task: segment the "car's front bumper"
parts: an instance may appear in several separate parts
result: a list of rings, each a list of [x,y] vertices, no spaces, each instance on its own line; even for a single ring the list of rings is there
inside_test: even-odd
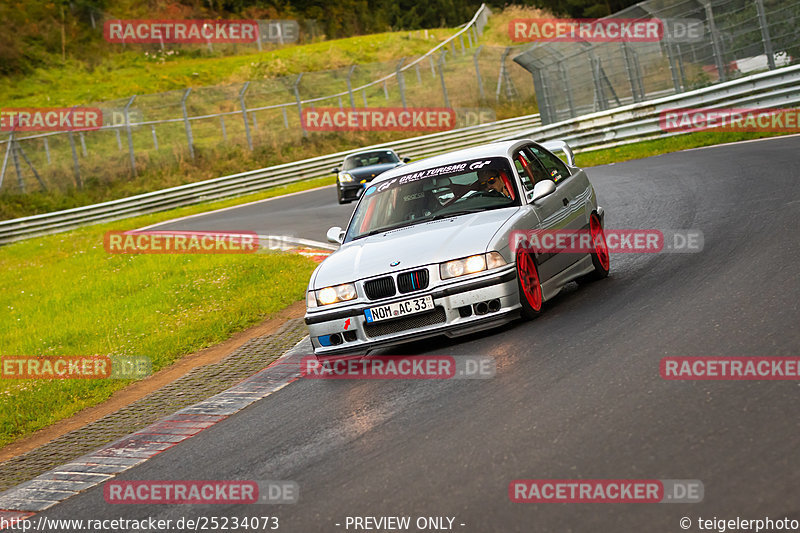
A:
[[[363,192],[364,188],[364,184],[357,182],[348,182],[346,183],[340,183],[339,186],[341,197],[344,200],[356,200],[360,197]]]
[[[429,289],[399,296],[370,302],[363,301],[347,306],[339,306],[335,309],[313,308],[308,310],[305,316],[314,350],[318,356],[343,354],[362,354],[369,350],[438,335],[457,336],[497,326],[517,317],[520,307],[515,266],[511,264],[482,275],[471,276],[467,279],[443,283]],[[431,295],[434,303],[434,311],[376,322],[367,323],[364,311],[369,308],[418,297]],[[491,303],[493,308],[482,314],[476,314],[476,305]],[[469,316],[464,316],[467,309],[471,310]]]

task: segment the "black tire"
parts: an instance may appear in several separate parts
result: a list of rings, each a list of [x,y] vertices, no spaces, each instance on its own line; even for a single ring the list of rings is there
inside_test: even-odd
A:
[[[610,259],[603,229],[599,217],[596,213],[592,213],[590,220],[590,229],[593,243],[595,243],[595,252],[591,253],[592,262],[594,271],[577,279],[578,283],[587,283],[606,278],[609,274],[610,266]]]
[[[538,269],[533,254],[520,250],[517,254],[517,274],[519,297],[522,309],[521,314],[524,319],[530,320],[541,314],[543,299],[540,279],[538,273]]]

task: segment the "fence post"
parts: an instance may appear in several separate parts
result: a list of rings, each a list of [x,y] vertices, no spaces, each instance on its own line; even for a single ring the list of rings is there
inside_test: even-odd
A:
[[[364,108],[367,108],[368,106],[366,90],[366,88],[365,87],[362,91],[362,95],[364,104]]]
[[[116,137],[119,151],[122,151],[122,145],[120,132],[119,128],[114,127],[116,128],[114,130]]]
[[[723,52],[722,45],[718,31],[715,24],[712,7],[710,0],[702,0],[706,15],[707,20],[712,38],[712,46],[714,53],[715,61],[720,81],[727,81],[727,77],[723,59]]]
[[[608,103],[605,96],[605,92],[603,88],[600,70],[600,59],[596,57],[592,49],[590,49],[589,54],[595,93],[595,101],[596,105],[595,110],[597,110],[597,106],[599,106],[599,110],[603,111],[608,109]]]
[[[485,99],[484,89],[482,84],[482,80],[479,67],[479,55],[484,45],[480,45],[477,49],[473,56],[477,82],[479,90],[480,99],[483,100]]]
[[[46,185],[30,160],[19,142],[17,142],[16,147],[31,170],[39,183],[43,191],[46,191],[47,189]]]
[[[383,85],[383,89],[385,97],[385,98],[388,102],[389,99],[389,96],[388,91],[387,84],[386,80],[384,80]]]
[[[157,152],[158,148],[159,150],[157,136],[156,134],[155,125],[151,125],[151,131],[153,139],[154,147],[154,148]]]
[[[433,79],[434,78],[436,77],[436,71],[433,57],[431,56],[433,55],[428,55],[432,74]]]
[[[289,127],[287,112],[285,107],[281,107],[282,114],[284,122],[285,128],[286,129],[290,128]]]
[[[51,163],[51,157],[50,153],[48,140],[47,137],[43,137],[43,142],[46,155],[47,164],[50,165]]]
[[[253,150],[253,146],[250,129],[246,106],[245,99],[245,94],[249,86],[250,82],[248,80],[243,86],[238,95],[239,100],[242,112],[243,119],[248,146],[251,151]]]
[[[446,108],[450,108],[450,106],[444,74],[444,65],[445,61],[444,58],[447,51],[444,48],[440,57],[439,64],[439,70],[441,83],[443,94],[444,101],[444,105]]]
[[[402,57],[396,65],[396,76],[400,93],[402,105],[404,109],[407,108],[406,100],[405,95],[405,90],[403,73],[401,68],[406,58]]]
[[[11,148],[13,136],[13,131],[9,136],[9,140],[7,146],[6,152],[3,161],[2,166],[0,169],[0,189],[2,185],[7,166],[9,155]]]
[[[299,94],[299,90],[298,86],[304,74],[305,73],[300,73],[296,79],[293,85],[293,91],[295,95],[296,103],[303,137],[307,138],[308,134],[303,123],[302,108],[302,104],[301,99]]]
[[[473,44],[472,35],[471,31],[468,29],[466,33],[468,41],[468,44],[470,49],[473,48]]]
[[[466,50],[464,42],[463,33],[459,35],[460,44],[461,46],[462,54],[463,56],[466,52]]]
[[[767,56],[768,64],[770,70],[774,70],[776,67],[774,57],[773,49],[770,36],[763,3],[763,0],[755,0],[762,37],[765,52]]]
[[[639,89],[638,84],[634,76],[638,76],[638,72],[634,73],[634,69],[631,64],[631,51],[629,50],[627,42],[622,41],[621,44],[626,73],[630,84],[632,97],[634,102],[638,102],[642,99],[638,90]]]
[[[21,192],[24,193],[26,192],[25,185],[22,176],[15,144],[17,141],[13,139],[13,132],[12,137],[10,142],[11,146],[12,161],[13,161],[17,177],[18,185]]]
[[[563,61],[560,61],[558,64],[560,77],[565,90],[566,97],[570,115],[570,118],[574,118],[576,115],[572,93],[572,90]]]
[[[190,155],[193,160],[195,159],[195,153],[193,143],[193,137],[191,125],[189,120],[187,111],[186,106],[186,102],[191,92],[192,88],[187,88],[184,92],[181,101],[181,106],[188,146]]]
[[[70,144],[73,162],[73,168],[76,182],[76,186],[80,189],[82,189],[82,182],[80,174],[80,170],[75,143],[72,130],[68,132],[68,137]]]
[[[87,150],[85,142],[85,137],[83,131],[79,131],[79,137],[83,156],[86,157],[88,156]]]
[[[129,100],[124,109],[124,114],[126,131],[128,143],[130,158],[131,166],[134,178],[137,176],[135,161],[135,155],[133,146],[131,126],[130,124],[129,109],[137,95],[133,95]]]
[[[420,71],[419,62],[417,62],[413,65],[415,66],[416,76],[418,81],[418,85],[420,85],[422,84],[421,75]]]
[[[347,79],[346,79],[351,109],[355,108],[352,87],[351,77],[357,65],[351,65],[347,75]]]
[[[662,41],[664,49],[666,49],[670,72],[673,83],[674,88],[676,93],[681,92],[682,86],[678,78],[678,74],[677,69],[675,63],[675,58],[673,53],[671,43],[664,41]]]

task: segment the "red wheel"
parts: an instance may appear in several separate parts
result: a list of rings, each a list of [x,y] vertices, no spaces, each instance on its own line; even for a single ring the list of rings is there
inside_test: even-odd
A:
[[[542,290],[537,268],[534,260],[532,254],[522,251],[517,254],[517,269],[519,290],[523,316],[528,319],[533,318],[540,313],[542,305]]]
[[[590,232],[594,249],[591,255],[594,271],[578,279],[579,282],[587,282],[602,279],[608,276],[610,264],[610,257],[603,229],[598,215],[594,212],[590,217]]]

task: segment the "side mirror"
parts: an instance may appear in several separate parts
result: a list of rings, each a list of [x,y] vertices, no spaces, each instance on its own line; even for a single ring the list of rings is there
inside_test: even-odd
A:
[[[409,163],[411,160],[411,158],[407,157],[403,157],[402,160],[405,163]]]
[[[338,167],[332,169],[332,173],[337,174],[341,171],[340,170]]]
[[[327,232],[326,237],[329,242],[337,244],[342,244],[344,237],[344,232],[341,227],[334,226],[330,228]]]
[[[543,180],[537,183],[536,183],[532,192],[528,193],[528,199],[530,202],[534,202],[551,194],[556,191],[556,185],[554,181],[550,180]]]

